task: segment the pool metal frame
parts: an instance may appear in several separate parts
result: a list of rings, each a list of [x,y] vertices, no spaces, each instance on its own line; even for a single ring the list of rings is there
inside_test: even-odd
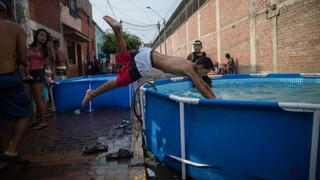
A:
[[[225,100],[213,100],[194,98],[182,97],[174,95],[168,95],[169,99],[173,100],[179,103],[180,119],[180,139],[181,157],[174,156],[169,154],[167,156],[177,161],[181,162],[181,167],[182,179],[186,179],[186,165],[194,166],[200,168],[206,168],[212,166],[210,165],[191,161],[186,159],[185,134],[185,129],[184,104],[206,104],[217,103],[221,104],[230,103],[236,103],[240,105],[254,105],[275,106],[275,103],[261,102],[256,102]],[[313,120],[312,131],[311,148],[309,168],[309,180],[315,180],[316,178],[317,159],[319,144],[318,146],[319,138],[320,114],[320,104],[304,103],[277,102],[276,105],[281,108],[287,111],[313,112]],[[163,94],[146,88],[146,85],[139,88],[140,94],[140,99],[139,106],[143,108],[141,108],[141,112],[143,124],[143,131],[147,130],[146,129],[145,124],[145,106],[146,102],[145,93],[148,92],[162,96],[167,96]],[[320,77],[320,73],[301,73],[299,74],[287,74],[284,76],[291,76],[298,77],[296,76],[307,77]],[[260,78],[265,78],[271,75],[269,74],[250,74],[242,76],[249,77]],[[175,82],[182,81],[188,79],[183,77],[175,77],[168,80],[161,80],[168,82]],[[219,76],[209,76],[214,79],[218,79],[225,76],[217,75]],[[282,76],[285,74],[271,74],[273,76]],[[147,143],[145,134],[143,135],[146,143]],[[234,77],[238,75],[231,75],[230,78]],[[155,81],[150,81],[153,83]]]

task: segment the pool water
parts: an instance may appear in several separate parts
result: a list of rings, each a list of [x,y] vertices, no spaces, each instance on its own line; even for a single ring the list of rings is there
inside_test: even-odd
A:
[[[315,81],[294,81],[286,82],[282,80],[261,81],[254,79],[249,80],[247,79],[226,80],[220,79],[222,80],[212,80],[213,89],[218,99],[231,100],[238,100],[261,101],[284,102],[294,102],[313,103],[320,104],[320,86],[319,79]],[[180,82],[176,83],[156,86],[159,91],[168,94],[172,94],[183,97],[204,98],[195,87],[192,87],[192,82]]]

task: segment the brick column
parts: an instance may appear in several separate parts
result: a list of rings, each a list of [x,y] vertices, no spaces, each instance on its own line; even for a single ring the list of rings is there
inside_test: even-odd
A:
[[[221,49],[220,34],[220,9],[219,5],[220,7],[219,2],[221,0],[216,0],[216,30],[217,46],[217,58],[219,65],[221,62]]]
[[[250,64],[251,66],[250,71],[253,73],[257,72],[256,71],[256,15],[255,0],[250,0],[250,16],[249,14],[250,20]]]

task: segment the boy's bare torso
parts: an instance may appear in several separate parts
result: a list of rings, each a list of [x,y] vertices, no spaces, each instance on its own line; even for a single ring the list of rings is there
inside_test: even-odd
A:
[[[15,71],[16,59],[20,61],[17,63],[25,63],[26,57],[22,57],[26,56],[26,52],[22,52],[22,54],[20,54],[22,49],[21,47],[24,41],[26,40],[21,40],[21,38],[25,38],[25,34],[22,28],[16,24],[6,20],[0,20],[0,70],[0,74],[7,73]],[[20,57],[17,59],[19,54]],[[23,45],[26,46],[26,44]]]

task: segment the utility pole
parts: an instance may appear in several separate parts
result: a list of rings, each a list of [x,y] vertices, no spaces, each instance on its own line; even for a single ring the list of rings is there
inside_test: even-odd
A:
[[[166,23],[164,18],[163,17],[164,31],[164,39],[165,51],[165,55],[167,55],[167,51],[166,40],[167,39],[166,34]]]
[[[156,15],[160,17],[163,21],[164,29],[163,27],[164,31],[164,38],[165,52],[166,56],[167,54],[166,39],[166,23],[165,18],[164,18],[152,8],[148,6],[147,9],[149,9],[153,11]],[[161,45],[160,41],[161,37],[160,32],[161,32],[160,29],[160,24],[158,21],[159,36],[160,50],[161,52]]]
[[[159,40],[160,53],[162,53],[161,40],[160,31],[161,33],[160,28],[160,23],[158,20],[158,25],[159,35],[158,42]]]

